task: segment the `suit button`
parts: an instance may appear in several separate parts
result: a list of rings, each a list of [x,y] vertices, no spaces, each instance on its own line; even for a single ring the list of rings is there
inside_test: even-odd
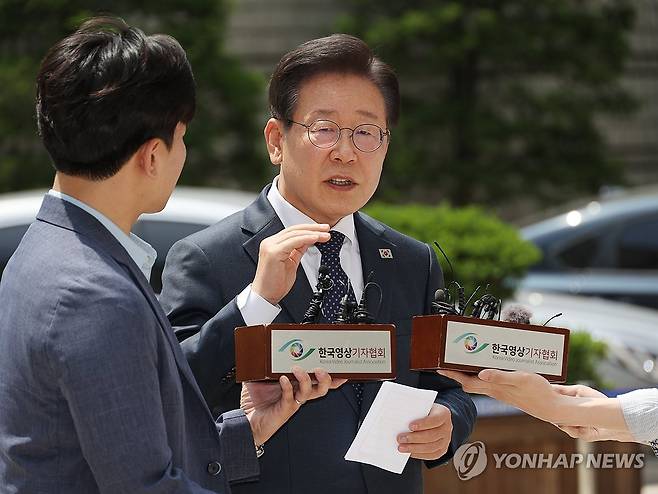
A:
[[[219,462],[213,461],[214,462],[210,462],[207,466],[207,471],[210,475],[214,476],[218,475],[221,471],[221,465]]]

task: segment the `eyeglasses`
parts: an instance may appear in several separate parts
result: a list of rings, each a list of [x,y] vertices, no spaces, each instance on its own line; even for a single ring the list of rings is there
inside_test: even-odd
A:
[[[363,124],[359,125],[353,129],[346,127],[341,128],[338,124],[330,120],[317,120],[309,125],[288,119],[287,121],[304,127],[307,129],[309,141],[318,148],[328,148],[332,147],[339,141],[342,130],[347,130],[351,131],[351,139],[355,147],[362,152],[373,152],[380,148],[386,135],[390,138],[390,130],[383,130],[379,126],[372,124]]]

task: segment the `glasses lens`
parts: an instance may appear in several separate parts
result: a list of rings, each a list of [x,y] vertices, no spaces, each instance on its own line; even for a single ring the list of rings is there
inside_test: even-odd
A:
[[[356,127],[353,134],[353,140],[356,147],[363,152],[370,152],[374,151],[380,147],[383,138],[381,129],[378,126],[370,124],[363,124]]]
[[[318,120],[311,125],[308,130],[310,139],[313,144],[319,147],[332,147],[338,140],[340,131],[338,125],[333,122],[325,120]]]

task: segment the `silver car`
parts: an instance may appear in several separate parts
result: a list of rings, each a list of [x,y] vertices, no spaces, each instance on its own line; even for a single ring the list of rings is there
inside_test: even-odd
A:
[[[158,294],[161,289],[161,277],[167,252],[175,241],[202,229],[244,208],[256,198],[256,194],[232,190],[186,187],[181,186],[176,188],[164,210],[156,214],[142,215],[133,229],[134,233],[152,245],[159,255],[152,271],[151,284]],[[40,190],[6,194],[0,196],[0,275],[28,227],[34,220],[46,191]]]
[[[520,231],[524,238],[533,242],[542,250],[544,258],[538,265],[532,267],[527,275],[520,283],[519,288],[532,291],[565,293],[603,297],[654,308],[658,308],[658,190],[654,189],[622,198],[591,202],[585,206],[524,228]]]

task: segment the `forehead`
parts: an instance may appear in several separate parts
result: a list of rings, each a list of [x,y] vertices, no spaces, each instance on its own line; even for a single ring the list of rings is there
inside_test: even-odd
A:
[[[386,118],[384,99],[380,91],[374,83],[365,77],[358,75],[338,73],[327,73],[313,76],[302,83],[299,92],[295,114],[302,117],[309,116],[319,118],[344,117],[357,117],[384,122]]]

